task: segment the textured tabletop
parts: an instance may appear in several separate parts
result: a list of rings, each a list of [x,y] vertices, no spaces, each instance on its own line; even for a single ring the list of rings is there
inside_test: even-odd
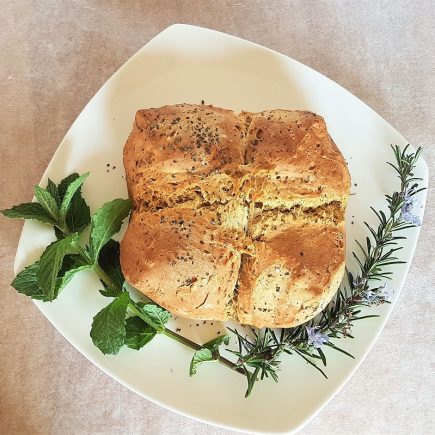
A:
[[[99,88],[127,59],[159,32],[173,23],[189,23],[218,30],[247,39],[285,54],[317,70],[342,85],[369,105],[395,127],[415,146],[422,146],[432,179],[425,218],[416,254],[400,298],[381,336],[359,369],[342,390],[300,433],[307,434],[402,434],[435,433],[433,405],[435,397],[434,357],[435,223],[435,56],[434,44],[435,10],[434,1],[229,1],[147,1],[71,0],[33,1],[3,0],[0,9],[0,106],[0,146],[1,208],[32,199],[32,185],[38,182],[58,145],[73,121]],[[13,261],[22,223],[0,218],[0,286],[2,305],[0,320],[0,433],[5,434],[226,434],[234,433],[196,422],[166,410],[138,396],[116,382],[90,363],[57,332],[31,302],[11,288]]]

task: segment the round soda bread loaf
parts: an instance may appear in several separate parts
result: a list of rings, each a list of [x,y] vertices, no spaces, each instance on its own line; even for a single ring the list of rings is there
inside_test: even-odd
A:
[[[232,111],[206,105],[181,104],[137,111],[132,131],[124,148],[124,164],[129,195],[134,203],[128,227],[121,244],[121,266],[127,281],[157,303],[178,316],[208,320],[233,320],[258,327],[290,327],[306,322],[322,310],[335,294],[344,273],[345,251],[344,213],[349,194],[350,178],[344,158],[329,135],[322,117],[307,111],[270,110],[258,113],[243,112],[238,115]]]

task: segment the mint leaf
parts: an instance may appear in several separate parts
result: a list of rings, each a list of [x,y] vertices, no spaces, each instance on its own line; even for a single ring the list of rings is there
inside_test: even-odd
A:
[[[171,314],[166,310],[154,304],[146,304],[139,308],[146,319],[147,317],[147,323],[159,332],[161,332],[165,329],[165,325],[169,320],[171,318]]]
[[[130,317],[126,320],[126,335],[125,339],[124,344],[133,349],[138,350],[144,346],[154,338],[157,332],[150,326],[146,324],[143,320],[136,316]]]
[[[79,232],[88,226],[91,222],[90,209],[86,202],[83,198],[81,194],[80,190],[78,190],[73,197],[71,201],[70,207],[68,211],[66,221],[68,229],[73,232]]]
[[[38,282],[37,277],[37,271],[39,267],[39,262],[36,262],[22,270],[15,278],[11,284],[18,292],[25,295],[38,300],[47,301],[47,300]]]
[[[219,336],[211,340],[203,345],[203,348],[206,348],[210,350],[214,353],[218,353],[219,351],[219,346],[223,344],[228,345],[230,340],[229,336],[225,334],[226,335]]]
[[[72,197],[66,217],[66,222],[68,229],[72,232],[80,232],[90,224],[91,220],[89,207],[81,194],[81,185]],[[72,183],[79,178],[79,174],[73,173],[62,180],[59,184],[58,189],[61,200],[65,197],[67,190],[71,183]],[[62,234],[57,234],[57,238],[62,238]]]
[[[61,203],[61,198],[58,189],[57,185],[49,178],[48,179],[48,183],[46,189],[51,195],[55,200],[58,206],[60,207]]]
[[[59,240],[65,238],[65,235],[58,227],[54,227],[54,231],[57,239]]]
[[[68,187],[72,182],[78,178],[79,178],[79,174],[77,173],[73,173],[62,179],[58,186],[58,189],[61,200],[62,200],[66,193]]]
[[[128,293],[124,292],[110,303],[107,307],[103,308],[93,319],[90,335],[95,346],[99,348],[103,354],[117,354],[123,345],[126,335],[126,315],[129,302],[130,299]]]
[[[197,373],[197,370],[200,365],[204,362],[211,361],[215,360],[215,359],[210,349],[204,348],[201,349],[196,351],[193,356],[190,366],[189,375],[192,376]]]
[[[39,263],[39,267],[37,271],[37,276],[38,282],[47,300],[51,301],[57,297],[56,291],[58,274],[62,266],[62,262],[67,254],[71,254],[75,252],[79,241],[79,233],[74,233],[49,245],[41,256]]]
[[[64,257],[61,268],[58,274],[58,278],[63,277],[68,270],[73,269],[84,264],[80,254],[69,254]]]
[[[223,335],[215,338],[205,343],[201,349],[195,352],[191,361],[190,369],[189,373],[191,377],[192,376],[197,373],[198,366],[204,362],[209,361],[214,361],[218,359],[219,353],[219,346],[223,344],[228,345],[230,339],[228,335]]]
[[[99,293],[105,297],[116,297],[120,295],[123,291],[122,288],[114,287],[106,287],[102,280],[101,281],[105,287],[105,289],[103,290],[99,290]]]
[[[44,293],[38,281],[37,274],[39,266],[39,261],[27,267],[17,275],[11,285],[20,293],[24,294],[34,299],[45,301],[50,301]],[[91,265],[75,266],[70,259],[66,256],[63,262],[62,268],[68,267],[68,270],[59,270],[55,292],[55,297],[57,297],[58,293],[69,283],[75,274],[81,271],[86,270],[91,268]]]
[[[34,189],[35,196],[37,200],[53,219],[55,222],[59,222],[59,208],[56,201],[50,193],[46,190],[36,185]]]
[[[63,274],[63,276],[57,278],[56,288],[55,293],[55,297],[57,297],[60,292],[66,287],[74,276],[78,273],[82,271],[92,269],[92,265],[81,265],[83,266],[78,266],[68,270]]]
[[[106,291],[99,291],[105,296],[117,296],[122,290],[125,279],[121,269],[120,262],[120,244],[116,240],[110,239],[104,246],[101,250],[99,256],[98,264],[104,271],[112,280],[116,284],[116,288],[111,289],[112,293]],[[107,291],[107,286],[103,283]],[[113,294],[114,290],[116,294]]]
[[[89,176],[89,172],[74,179],[68,186],[63,196],[62,195],[62,200],[60,208],[60,218],[63,226],[66,226],[67,222],[67,215],[73,198],[76,193],[81,187],[85,179]]]
[[[15,206],[10,209],[2,210],[1,212],[5,217],[19,219],[28,219],[35,220],[52,225],[57,224],[50,214],[43,208],[41,204],[34,202],[36,203],[25,203]]]
[[[105,204],[93,215],[91,223],[90,246],[90,252],[95,264],[98,260],[99,254],[102,248],[112,237],[116,233],[120,230],[123,221],[129,214],[131,206],[131,201],[127,199],[116,199]]]

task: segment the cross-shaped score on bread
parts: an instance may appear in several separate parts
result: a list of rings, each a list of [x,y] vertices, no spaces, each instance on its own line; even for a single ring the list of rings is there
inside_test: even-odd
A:
[[[323,118],[310,112],[278,110],[236,114],[232,111],[205,105],[182,104],[138,111],[132,131],[124,148],[124,161],[128,191],[134,205],[127,231],[121,243],[121,264],[126,280],[157,303],[177,315],[197,319],[232,320],[258,327],[290,327],[306,322],[322,310],[335,294],[344,273],[345,251],[344,213],[349,194],[350,178],[344,158],[329,135]]]

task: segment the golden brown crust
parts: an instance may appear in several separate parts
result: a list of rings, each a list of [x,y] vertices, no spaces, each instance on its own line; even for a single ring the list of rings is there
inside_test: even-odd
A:
[[[128,190],[134,204],[131,220],[121,245],[121,265],[127,280],[150,298],[177,315],[194,318],[223,320],[232,319],[259,327],[289,327],[308,321],[327,304],[337,289],[344,271],[344,211],[349,194],[350,177],[343,157],[327,132],[324,119],[310,112],[275,110],[258,113],[243,112],[237,116],[231,111],[202,105],[179,105],[138,111],[133,128],[124,149],[124,160]]]
[[[265,326],[276,325],[283,327],[293,326],[307,321],[321,311],[336,291],[342,277],[344,266],[343,260],[345,248],[343,222],[339,225],[281,218],[278,213],[276,217],[267,219],[280,223],[279,227],[261,222],[255,232],[263,234],[256,240],[254,239],[251,255],[246,257],[239,281],[239,289],[237,301],[237,317],[241,323],[253,325],[260,328]]]
[[[128,281],[150,298],[176,315],[195,318],[223,320],[227,319],[231,310],[231,303],[240,265],[240,250],[244,242],[244,233],[218,224],[220,211],[203,208],[197,211],[188,208],[176,207],[152,212],[133,213],[128,229],[123,239],[120,258],[122,269]]]
[[[243,112],[240,116],[250,121],[246,137],[246,160],[251,176],[246,188],[256,187],[251,190],[252,201],[263,203],[266,208],[284,207],[289,208],[297,204],[302,204],[307,207],[315,207],[322,204],[337,200],[346,204],[350,186],[350,179],[347,166],[340,152],[328,134],[325,122],[323,118],[310,112],[275,110],[256,113]]]
[[[135,202],[135,206],[156,207],[172,206],[185,201],[225,202],[234,189],[234,170],[243,164],[244,147],[240,139],[243,134],[241,124],[232,111],[205,106],[178,105],[153,109],[141,110],[137,112],[133,129],[124,148],[124,163],[129,194]]]

